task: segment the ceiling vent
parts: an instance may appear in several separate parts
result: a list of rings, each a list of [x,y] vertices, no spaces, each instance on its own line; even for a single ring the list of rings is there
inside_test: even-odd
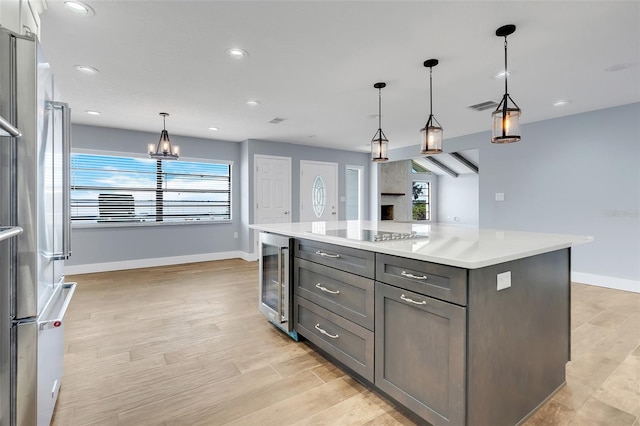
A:
[[[498,102],[491,100],[490,101],[486,101],[476,104],[468,106],[468,108],[469,108],[476,111],[482,111],[490,109],[495,109],[499,104]]]
[[[284,118],[279,118],[277,117],[268,122],[271,124],[278,124],[286,119]]]

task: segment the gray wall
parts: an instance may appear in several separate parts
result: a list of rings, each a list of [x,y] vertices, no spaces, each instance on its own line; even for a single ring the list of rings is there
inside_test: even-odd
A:
[[[469,225],[479,225],[479,176],[475,174],[461,174],[456,178],[446,175],[439,176],[437,184],[437,201],[436,205],[437,215],[437,221],[443,223],[455,223]]]
[[[626,105],[522,125],[522,142],[505,145],[490,144],[490,131],[445,140],[444,147],[447,152],[476,148],[480,148],[479,206],[481,227],[543,232],[589,235],[594,236],[595,242],[574,247],[571,270],[578,272],[638,281],[640,277],[640,132],[640,103]],[[419,147],[415,146],[389,151],[391,161],[415,157]],[[505,202],[494,201],[496,192],[505,193]],[[487,128],[492,125],[487,115]]]
[[[114,262],[241,251],[247,253],[253,253],[253,232],[246,226],[253,222],[253,156],[257,154],[292,157],[292,220],[297,221],[299,217],[299,160],[310,160],[339,163],[339,196],[344,196],[346,188],[346,165],[363,166],[363,211],[365,220],[369,217],[369,159],[368,154],[266,141],[250,140],[239,143],[185,137],[171,135],[172,143],[179,145],[184,159],[201,159],[233,161],[232,176],[232,223],[200,224],[153,226],[131,226],[100,228],[88,228],[74,227],[72,233],[73,256],[66,264],[70,266]],[[73,124],[73,148],[136,154],[145,153],[147,143],[156,142],[160,134]],[[339,208],[339,219],[344,220],[346,207],[342,201]],[[239,238],[233,238],[236,231]]]
[[[247,181],[252,189],[254,174],[254,154],[288,157],[292,158],[292,192],[291,196],[292,210],[291,214],[293,222],[297,222],[299,218],[299,207],[300,189],[299,185],[300,169],[300,160],[308,160],[339,163],[338,184],[338,197],[346,196],[346,165],[363,166],[363,220],[369,219],[370,193],[370,165],[369,154],[285,143],[257,140],[249,140],[243,143],[243,149],[246,144],[247,173]],[[254,199],[252,190],[241,193],[243,199],[242,204],[248,206],[248,222],[242,222],[244,228],[254,222]],[[245,252],[254,253],[254,242],[253,231],[247,230],[246,237],[242,240],[241,249]],[[345,220],[346,214],[346,203],[340,200],[338,215],[338,220]],[[243,158],[246,152],[243,150]]]
[[[154,226],[131,226],[100,228],[87,228],[73,227],[72,232],[72,258],[64,264],[71,266],[98,263],[114,262],[235,251],[240,250],[240,239],[234,239],[234,232],[239,232],[241,228],[240,189],[241,173],[241,144],[237,143],[191,138],[171,135],[172,143],[179,145],[184,159],[209,159],[233,161],[232,174],[232,223],[174,225]],[[159,134],[81,125],[72,125],[72,149],[76,148],[135,154],[145,153],[147,144],[157,142]]]

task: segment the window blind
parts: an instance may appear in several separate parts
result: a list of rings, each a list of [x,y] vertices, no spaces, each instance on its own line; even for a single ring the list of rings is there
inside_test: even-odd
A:
[[[80,224],[135,223],[167,223],[203,221],[231,221],[231,165],[227,164],[180,161],[169,161],[108,155],[71,153],[71,186],[70,190],[71,216],[72,223]]]

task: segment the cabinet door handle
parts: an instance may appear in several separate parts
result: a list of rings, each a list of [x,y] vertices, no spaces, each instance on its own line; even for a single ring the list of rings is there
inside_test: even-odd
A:
[[[421,305],[425,305],[427,302],[423,300],[423,301],[418,302],[406,297],[403,293],[401,296],[402,301],[403,300],[414,304]]]
[[[321,328],[319,323],[315,325],[315,329],[319,331],[321,333],[333,339],[336,339],[340,336],[338,334],[334,335],[332,335],[323,329]]]
[[[334,291],[330,290],[323,286],[319,283],[318,283],[314,286],[317,288],[325,292],[336,295],[340,293],[340,291],[338,290]]]
[[[325,257],[334,258],[340,258],[340,255],[338,254],[331,254],[324,252],[320,250],[317,250],[315,254],[318,255]]]
[[[429,277],[425,275],[421,276],[417,276],[410,273],[408,273],[404,271],[402,271],[401,274],[403,276],[409,278],[420,280],[427,280],[428,278]]]

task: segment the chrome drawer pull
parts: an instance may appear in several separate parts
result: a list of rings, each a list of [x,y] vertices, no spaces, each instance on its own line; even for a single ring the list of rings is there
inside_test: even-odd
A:
[[[402,301],[403,300],[414,304],[421,305],[425,305],[427,302],[423,300],[423,301],[418,302],[406,297],[403,293],[401,296]]]
[[[340,291],[338,290],[334,291],[330,290],[325,287],[324,287],[319,283],[318,283],[314,286],[317,288],[325,292],[336,295],[340,293]]]
[[[408,273],[404,271],[402,271],[401,274],[403,276],[409,278],[420,280],[427,280],[428,278],[429,277],[425,275],[421,276],[416,276],[410,273]]]
[[[322,333],[323,334],[333,339],[337,339],[339,336],[338,334],[334,335],[332,335],[327,332],[321,328],[320,327],[319,323],[315,325],[315,329]]]
[[[340,255],[338,254],[331,254],[324,252],[320,250],[317,250],[315,254],[318,255],[325,257],[334,258],[340,258]]]

